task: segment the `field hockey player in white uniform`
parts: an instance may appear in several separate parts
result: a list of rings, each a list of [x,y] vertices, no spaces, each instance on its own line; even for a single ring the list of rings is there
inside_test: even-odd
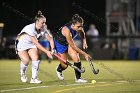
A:
[[[39,83],[43,82],[39,80],[38,77],[39,64],[40,64],[38,49],[42,51],[50,58],[52,58],[51,52],[44,48],[38,41],[39,38],[43,36],[47,38],[49,40],[51,47],[51,48],[53,52],[55,51],[54,46],[54,44],[53,39],[51,34],[47,32],[46,19],[42,14],[41,11],[38,11],[38,13],[35,18],[34,23],[28,25],[24,27],[20,33],[18,35],[16,41],[16,45],[15,43],[17,53],[21,61],[20,66],[21,81],[23,82],[27,82],[26,71],[30,60],[31,58],[32,64],[32,76],[30,82],[31,83]]]

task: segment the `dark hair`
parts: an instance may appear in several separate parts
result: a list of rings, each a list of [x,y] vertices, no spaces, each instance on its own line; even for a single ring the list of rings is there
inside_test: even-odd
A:
[[[37,13],[37,14],[34,19],[34,23],[35,22],[41,18],[45,18],[46,19],[44,15],[41,14],[43,13],[39,10]]]
[[[84,21],[82,17],[77,14],[74,14],[70,23],[75,24],[78,22],[80,23],[84,23]]]

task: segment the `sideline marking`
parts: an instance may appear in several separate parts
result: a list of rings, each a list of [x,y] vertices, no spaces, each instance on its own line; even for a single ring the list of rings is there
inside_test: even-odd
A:
[[[24,88],[14,89],[2,90],[0,91],[1,93],[6,92],[17,91],[24,90],[28,90],[40,88],[45,88],[50,86],[36,86],[38,87],[34,87]]]
[[[92,85],[88,86],[84,86],[72,88],[63,89],[52,92],[50,93],[58,93],[67,91],[72,90],[84,88],[88,88],[95,87],[105,86],[114,85],[112,84],[105,84],[103,85],[95,85],[97,86]],[[124,84],[122,83],[114,83],[117,84]]]
[[[89,85],[92,84],[93,85],[92,83],[85,83],[85,84],[81,83],[68,84],[68,85],[51,85],[51,86],[36,86],[36,87],[28,87],[29,88],[5,89],[5,90],[0,90],[0,93],[4,93],[4,92],[21,91],[21,90],[31,90],[31,89],[38,89],[38,88],[47,88],[47,87],[60,86],[61,87],[62,86],[63,87],[63,86],[79,86],[79,85]],[[97,82],[97,84],[104,84],[105,85],[106,83],[111,83],[112,86],[113,84],[124,84],[124,83],[130,83],[128,81],[122,80],[122,81],[114,81],[114,82]],[[140,82],[140,80],[134,80],[135,82]],[[58,92],[52,92],[52,93],[58,93]],[[87,86],[84,86],[82,87],[83,88],[83,87],[87,87]],[[96,86],[99,86],[99,85],[96,85]],[[89,87],[89,86],[88,86]],[[92,86],[93,87],[93,86]],[[66,90],[65,91],[66,91]]]

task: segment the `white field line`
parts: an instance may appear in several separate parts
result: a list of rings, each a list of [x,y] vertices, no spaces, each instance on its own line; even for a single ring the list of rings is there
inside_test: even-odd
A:
[[[133,81],[140,82],[140,80],[135,80]]]
[[[50,86],[38,86],[36,87],[32,87],[24,88],[12,89],[2,90],[0,91],[1,93],[6,92],[15,91],[28,90],[40,88],[45,88]]]
[[[86,85],[93,84],[91,83],[75,83],[73,84],[62,85],[58,85],[44,86],[40,86],[32,87],[24,88],[10,89],[0,90],[0,93],[9,92],[15,91],[28,90],[34,89],[45,88],[56,86],[61,86],[59,87],[63,86],[61,87],[66,86],[73,86]],[[99,84],[114,83],[114,84],[117,83],[130,83],[127,81],[122,80],[124,81],[120,81],[108,82],[96,82]],[[140,82],[140,80],[135,80],[133,81]]]

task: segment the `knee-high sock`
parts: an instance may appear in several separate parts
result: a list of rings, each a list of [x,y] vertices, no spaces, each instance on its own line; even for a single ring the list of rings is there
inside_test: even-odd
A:
[[[79,71],[75,70],[76,79],[80,79],[81,77],[81,73]],[[77,62],[79,63],[74,63],[75,66],[81,69],[81,62]]]
[[[37,78],[38,74],[39,66],[40,60],[36,60],[38,61],[32,61],[32,78],[35,79]]]
[[[26,74],[27,66],[29,66],[22,63],[24,62],[20,62],[20,73],[21,75]]]
[[[67,68],[63,68],[61,64],[60,63],[57,69],[58,72],[61,72]]]

